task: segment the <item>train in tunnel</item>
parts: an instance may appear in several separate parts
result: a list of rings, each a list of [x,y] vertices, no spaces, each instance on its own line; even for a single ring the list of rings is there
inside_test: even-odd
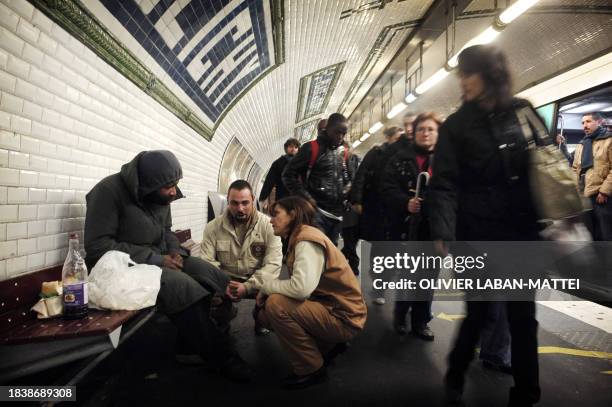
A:
[[[601,0],[0,0],[0,401],[50,405],[72,403],[85,406],[238,404],[476,406],[612,406],[612,310],[612,248],[609,235],[612,221],[612,79],[612,4]],[[510,229],[522,225],[499,211],[507,202],[476,198],[471,204],[491,214],[475,218],[483,228],[451,238],[428,233],[456,218],[421,219],[430,215],[407,201],[400,217],[390,217],[390,196],[418,197],[422,182],[439,212],[449,208],[449,178],[463,189],[465,181],[435,175],[473,168],[452,155],[451,125],[459,126],[469,101],[466,78],[488,66],[477,58],[466,72],[466,55],[473,49],[493,50],[507,61],[507,96],[538,116],[528,117],[527,129],[547,136],[547,175],[581,207],[570,216],[539,219],[538,228],[548,230],[547,242],[525,230],[510,236],[488,228],[494,218]],[[417,250],[422,257],[461,258],[444,242],[479,241],[468,248],[502,256],[513,281],[532,278],[529,267],[546,268],[541,281],[579,281],[579,287],[548,289],[544,295],[474,298],[462,291],[424,290],[427,301],[403,299],[411,277],[402,286],[387,274],[371,271],[374,257]],[[107,252],[125,252],[125,270],[154,270],[152,296],[146,306],[95,307],[95,265]],[[86,318],[70,320],[61,315],[66,300],[60,284],[69,258],[87,263],[91,287],[76,296],[91,304]],[[397,156],[381,152],[395,133],[415,157],[417,177],[401,195],[393,195],[382,176]],[[328,325],[302,326],[299,336],[281,324],[287,313],[273,314],[264,309],[288,306],[280,294],[302,303],[323,302]],[[376,190],[370,227],[381,233],[366,234],[362,201],[350,190],[375,155],[377,178],[363,187]],[[437,144],[422,158],[413,138],[413,120],[434,124]],[[512,143],[493,146],[493,163],[471,173],[473,177],[495,173],[514,150]],[[458,344],[482,323],[496,360],[486,360],[485,332],[459,358]],[[492,110],[482,116],[484,132],[493,134],[505,116]],[[286,232],[296,225],[282,219],[298,206],[308,233]],[[463,279],[455,263],[437,268],[434,280]],[[524,190],[501,191],[487,184],[489,195],[518,203]],[[563,199],[544,193],[544,207],[563,207]],[[336,187],[342,210],[323,202]],[[132,295],[145,295],[147,287],[135,280]],[[466,130],[467,150],[481,148]],[[334,132],[340,137],[328,152],[325,141]],[[583,196],[593,178],[600,180],[590,197]],[[426,322],[414,322],[420,301]],[[457,364],[466,365],[462,375],[450,375]],[[278,171],[279,162],[301,170]],[[500,137],[509,137],[510,127],[501,125]],[[414,317],[400,322],[400,308]],[[304,274],[294,271],[306,266],[318,269]],[[513,115],[525,133],[522,115]],[[472,304],[495,304],[487,311]],[[419,242],[442,244],[424,249]],[[144,182],[144,167],[154,175]],[[487,93],[474,100],[484,106]],[[286,153],[295,144],[295,156]]]

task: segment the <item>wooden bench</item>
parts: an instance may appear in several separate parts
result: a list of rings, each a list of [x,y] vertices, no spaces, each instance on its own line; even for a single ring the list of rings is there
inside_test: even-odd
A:
[[[62,385],[74,385],[154,315],[155,307],[135,311],[105,311],[90,309],[87,318],[75,320],[66,320],[59,318],[40,320],[29,310],[39,299],[42,282],[61,280],[62,265],[0,282],[0,383],[2,383],[45,370],[63,364],[79,360],[83,361],[62,379]],[[189,229],[175,232],[180,241],[184,242],[192,237]]]

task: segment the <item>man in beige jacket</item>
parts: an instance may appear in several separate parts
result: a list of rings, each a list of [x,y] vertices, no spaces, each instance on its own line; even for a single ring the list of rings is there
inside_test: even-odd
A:
[[[594,239],[602,241],[612,241],[612,135],[604,125],[602,116],[598,113],[588,113],[583,116],[582,121],[585,137],[576,147],[573,164],[573,168],[576,173],[580,190],[586,197],[591,199],[594,231]]]
[[[256,210],[254,206],[254,196],[251,185],[246,180],[236,180],[229,186],[227,198],[228,208],[206,226],[201,246],[200,258],[218,267],[231,278],[224,297],[213,314],[220,325],[226,325],[235,316],[236,310],[232,303],[245,298],[254,298],[266,280],[279,278],[282,262],[282,244],[280,238],[275,236],[268,216]],[[256,325],[255,333],[259,335],[268,334],[267,330]]]

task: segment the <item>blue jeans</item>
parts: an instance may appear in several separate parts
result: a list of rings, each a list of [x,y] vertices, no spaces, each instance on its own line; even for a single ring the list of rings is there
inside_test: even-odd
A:
[[[481,342],[480,359],[490,362],[497,365],[511,366],[511,355],[510,344],[511,340],[507,312],[507,306],[506,302],[491,302],[488,311],[485,323],[482,329],[480,341]]]
[[[316,227],[324,233],[332,242],[336,246],[338,245],[338,241],[341,229],[341,222],[323,215],[317,211],[314,222]]]

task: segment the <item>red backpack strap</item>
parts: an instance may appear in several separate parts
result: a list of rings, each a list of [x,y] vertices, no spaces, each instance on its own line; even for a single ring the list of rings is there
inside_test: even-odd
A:
[[[309,159],[308,167],[306,175],[306,180],[308,180],[312,169],[315,163],[319,153],[319,144],[317,139],[314,140],[310,142],[311,150],[310,161]]]

